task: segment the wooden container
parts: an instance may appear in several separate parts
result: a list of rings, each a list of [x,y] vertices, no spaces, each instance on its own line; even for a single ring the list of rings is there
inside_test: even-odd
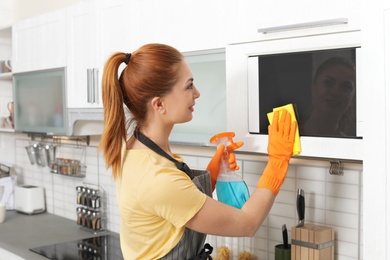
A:
[[[334,229],[329,227],[311,224],[306,224],[302,227],[292,227],[291,254],[291,260],[334,260]]]

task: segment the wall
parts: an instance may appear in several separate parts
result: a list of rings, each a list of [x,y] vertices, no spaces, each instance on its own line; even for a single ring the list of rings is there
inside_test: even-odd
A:
[[[2,0],[0,3],[0,28],[5,26],[9,26],[12,22],[14,19],[14,1],[12,0]]]
[[[32,1],[28,0],[2,0],[0,3],[0,28],[11,25],[15,21],[21,20],[30,17],[53,11],[82,1],[83,0],[58,0],[54,1],[46,0],[36,0]]]
[[[227,246],[231,249],[233,254],[237,255],[237,246],[256,255],[260,259],[274,259],[274,245],[281,243],[281,226],[286,223],[291,239],[291,227],[298,223],[295,204],[295,195],[298,188],[304,189],[306,198],[306,222],[334,227],[336,231],[336,259],[343,260],[362,259],[361,218],[362,166],[358,164],[347,164],[343,176],[334,176],[329,174],[328,162],[317,162],[293,159],[283,186],[268,217],[254,238],[230,238],[209,236],[207,241],[217,248],[223,245]],[[97,151],[98,137],[86,149],[85,157],[80,156],[79,148],[73,148],[65,144],[59,149],[58,156],[63,157],[79,158],[87,163],[87,176],[83,178],[76,178],[49,173],[49,168],[31,165],[26,154],[25,147],[31,141],[20,135],[14,142],[16,148],[15,152],[19,183],[44,186],[46,195],[47,211],[76,221],[76,192],[75,187],[79,185],[100,185],[104,191],[105,195],[107,219],[106,226],[108,230],[119,232],[119,213],[116,200],[115,185],[110,172],[105,169],[103,158]],[[266,158],[256,155],[237,154],[240,171],[248,185],[251,192],[256,188],[258,179],[266,164]],[[173,151],[180,153],[192,169],[205,169],[210,159],[209,155],[214,153],[214,148],[206,148],[205,156],[193,156],[194,148],[173,146]]]
[[[23,19],[37,15],[53,11],[83,1],[81,0],[58,0],[54,1],[46,0],[36,0],[32,1],[28,0],[13,0],[14,4],[14,21],[22,20]]]

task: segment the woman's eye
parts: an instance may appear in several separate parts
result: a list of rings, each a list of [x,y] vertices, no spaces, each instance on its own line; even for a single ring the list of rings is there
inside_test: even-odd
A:
[[[193,87],[193,83],[192,83],[188,85],[187,88],[188,89],[192,89]]]
[[[351,93],[353,90],[353,86],[349,83],[344,83],[343,85],[342,83],[342,88],[343,92],[347,93]]]
[[[333,80],[328,78],[329,79],[325,79],[324,81],[324,85],[327,87],[331,87],[333,83]]]

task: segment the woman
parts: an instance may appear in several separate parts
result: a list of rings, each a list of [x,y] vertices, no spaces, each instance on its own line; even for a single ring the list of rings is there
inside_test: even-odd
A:
[[[195,101],[200,95],[194,84],[194,79],[188,64],[180,52],[173,48],[162,44],[146,44],[132,54],[118,53],[111,56],[106,63],[103,76],[103,97],[105,126],[100,146],[104,153],[107,167],[111,167],[117,186],[117,197],[121,216],[120,228],[121,248],[125,259],[206,259],[211,252],[210,248],[203,248],[206,234],[225,236],[253,236],[267,216],[286,174],[294,140],[296,122],[291,123],[291,115],[283,111],[279,125],[277,119],[270,125],[269,154],[270,159],[255,191],[242,208],[238,209],[219,202],[211,198],[210,177],[207,173],[196,177],[182,161],[181,157],[171,151],[168,139],[174,124],[191,121],[194,109]],[[221,145],[207,168],[211,175],[211,183],[213,188],[217,177],[223,149]],[[123,104],[130,110],[135,126],[131,136],[128,140]],[[118,68],[124,62],[126,66],[118,79]],[[231,152],[232,163],[230,168],[236,168],[234,157]]]
[[[355,99],[356,101],[356,78],[355,67],[348,59],[341,57],[331,57],[323,62],[317,69],[314,78],[311,90],[312,100],[312,110],[308,119],[300,128],[301,134],[308,135],[337,136],[356,136]]]

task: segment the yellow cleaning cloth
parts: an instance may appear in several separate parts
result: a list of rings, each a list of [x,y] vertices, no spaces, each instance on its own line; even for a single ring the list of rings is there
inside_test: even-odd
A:
[[[269,122],[272,122],[274,112],[277,111],[281,111],[279,110],[286,109],[291,115],[291,120],[293,121],[297,121],[292,103],[287,105],[279,107],[273,109],[273,111],[267,114],[267,115]],[[301,146],[299,132],[298,123],[297,126],[296,133],[295,137],[293,151],[292,155],[296,155],[300,153],[301,151]],[[281,117],[281,113],[279,116]]]

